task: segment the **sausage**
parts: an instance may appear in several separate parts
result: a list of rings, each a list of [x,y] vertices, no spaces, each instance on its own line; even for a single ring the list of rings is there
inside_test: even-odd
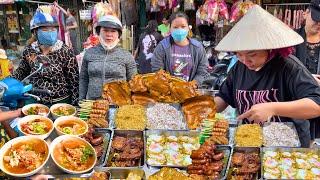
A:
[[[218,161],[224,158],[224,154],[225,153],[221,152],[220,153],[213,155],[213,159],[217,161]]]
[[[203,170],[187,170],[188,174],[195,174],[202,175],[203,174]]]
[[[205,166],[201,165],[196,165],[192,164],[192,165],[187,166],[187,170],[202,170],[206,168]]]
[[[207,168],[207,169],[218,172],[222,170],[223,168],[223,162],[222,164],[216,163],[211,163]]]
[[[196,151],[192,152],[192,153],[190,157],[192,158],[190,159],[203,159],[207,157],[207,154],[202,151]]]
[[[91,140],[91,144],[94,145],[98,145],[102,143],[103,141],[103,137],[101,136],[96,138],[95,138]]]
[[[204,174],[208,176],[212,175],[214,172],[213,170],[208,169],[207,168],[205,172],[204,170]]]
[[[192,159],[192,164],[201,164],[202,165],[207,163],[211,160],[207,159]]]

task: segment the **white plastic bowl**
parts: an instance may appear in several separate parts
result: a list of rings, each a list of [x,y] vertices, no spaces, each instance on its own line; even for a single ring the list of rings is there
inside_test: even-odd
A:
[[[64,117],[63,116],[55,114],[53,111],[54,110],[57,108],[62,106],[63,107],[68,107],[73,109],[74,111],[74,113],[70,115],[67,116],[75,116],[77,112],[76,108],[73,106],[69,104],[63,103],[57,103],[59,104],[55,104],[50,107],[50,111],[53,118],[54,119],[56,119],[60,117]]]
[[[84,133],[83,133],[76,135],[72,135],[75,136],[81,136],[87,133],[89,128],[87,123],[83,120],[74,116],[65,116],[57,118],[54,122],[54,127],[56,132],[59,136],[62,135],[69,135],[71,134],[67,134],[59,130],[58,126],[65,123],[66,122],[71,120],[74,121],[81,123],[84,127],[85,125],[85,129]]]
[[[43,107],[47,109],[48,113],[46,114],[37,114],[43,116],[48,117],[50,113],[50,111],[49,107],[46,106],[42,104],[29,104],[25,106],[22,108],[22,113],[26,116],[30,115],[28,113],[27,115],[27,110],[32,107]]]
[[[74,174],[82,174],[87,172],[91,170],[92,170],[96,163],[97,159],[96,152],[92,145],[85,140],[81,138],[76,136],[66,135],[62,135],[53,140],[50,145],[50,151],[51,157],[55,164],[62,170],[67,173]],[[58,163],[54,156],[53,151],[57,145],[63,141],[71,140],[72,141],[74,139],[79,140],[83,142],[87,145],[91,147],[93,149],[95,158],[94,163],[93,162],[92,166],[85,170],[81,171],[75,171],[67,169],[63,167],[59,164]]]
[[[50,153],[49,148],[49,146],[46,141],[37,137],[31,136],[20,136],[22,137],[18,137],[11,140],[5,144],[4,145],[0,150],[0,169],[5,173],[11,176],[18,177],[26,177],[31,176],[35,174],[40,171],[47,162],[49,158],[49,153]],[[24,141],[32,140],[35,139],[42,141],[46,146],[49,152],[48,153],[48,155],[43,163],[36,169],[28,173],[20,174],[16,174],[9,172],[5,169],[3,160],[4,158],[5,153],[8,151],[11,146],[17,143]]]
[[[51,119],[48,118],[43,116],[37,115],[28,115],[30,116],[26,116],[22,118],[18,121],[18,127],[19,131],[20,131],[26,136],[33,136],[38,137],[42,139],[47,139],[45,138],[49,137],[52,132],[54,128],[54,124]],[[49,122],[51,124],[51,128],[48,132],[48,133],[41,135],[37,135],[29,134],[23,131],[22,130],[21,125],[33,120],[36,120],[34,119],[39,119]]]

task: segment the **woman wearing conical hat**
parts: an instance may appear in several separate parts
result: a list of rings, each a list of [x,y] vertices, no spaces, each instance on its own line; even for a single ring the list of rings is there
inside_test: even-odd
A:
[[[284,122],[288,121],[294,123],[298,131],[300,140],[303,147],[308,147],[310,144],[309,119],[320,116],[320,88],[312,76],[305,67],[301,64],[297,58],[291,55],[291,47],[303,42],[302,37],[297,34],[282,22],[256,4],[231,30],[221,41],[216,48],[217,51],[228,51],[234,52],[238,55],[239,60],[229,73],[229,75],[215,98],[217,109],[220,112],[230,105],[236,108],[240,115],[238,119],[248,123],[263,123],[267,121]]]

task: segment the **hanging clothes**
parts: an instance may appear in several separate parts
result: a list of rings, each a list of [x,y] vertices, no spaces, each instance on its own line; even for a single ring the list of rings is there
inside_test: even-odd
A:
[[[195,10],[194,0],[184,0],[184,10]]]
[[[116,14],[119,19],[121,18],[121,13],[120,4],[120,0],[111,0],[107,1],[109,2]]]
[[[130,25],[136,24],[138,20],[137,8],[135,0],[121,0],[121,17],[122,23],[129,26]]]

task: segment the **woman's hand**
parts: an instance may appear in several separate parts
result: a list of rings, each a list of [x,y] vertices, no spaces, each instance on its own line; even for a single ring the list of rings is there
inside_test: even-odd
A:
[[[238,117],[239,120],[247,119],[252,122],[260,124],[270,120],[275,114],[273,103],[260,103],[262,104],[257,104],[252,106],[251,109],[239,116]]]

